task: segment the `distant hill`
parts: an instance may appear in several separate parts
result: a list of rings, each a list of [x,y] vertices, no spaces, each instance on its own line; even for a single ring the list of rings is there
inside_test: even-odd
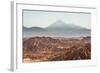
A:
[[[90,33],[90,29],[88,29],[78,26],[74,24],[67,24],[63,21],[61,20],[59,20],[55,22],[48,26],[49,27],[44,28],[38,27],[34,27],[28,28],[23,26],[23,30],[24,36],[47,36],[60,37],[74,36],[88,36],[92,33]]]
[[[23,26],[23,31],[27,32],[30,31],[34,32],[32,31],[37,32],[44,32],[45,30],[45,29],[38,27],[28,27],[30,28]]]
[[[41,35],[47,32],[46,31],[46,30],[42,28],[38,27],[30,27],[30,28],[23,26],[23,35],[26,37],[30,37],[36,35]]]

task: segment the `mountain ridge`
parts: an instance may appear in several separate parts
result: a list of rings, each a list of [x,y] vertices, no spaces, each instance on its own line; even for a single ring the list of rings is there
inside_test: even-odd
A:
[[[74,24],[67,24],[61,20],[59,20],[53,23],[47,27],[46,28],[36,27],[28,27],[30,28],[23,26],[23,31],[24,35],[29,35],[33,36],[31,35],[35,36],[33,35],[42,36],[61,36],[74,35],[72,36],[77,35],[82,35],[80,34],[84,35],[87,34],[85,35],[89,34],[90,36],[90,30],[76,25]]]

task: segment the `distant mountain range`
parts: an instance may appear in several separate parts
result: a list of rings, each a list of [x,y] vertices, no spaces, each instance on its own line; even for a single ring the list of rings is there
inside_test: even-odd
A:
[[[90,36],[90,29],[88,29],[78,26],[74,24],[67,24],[61,20],[59,20],[57,21],[45,28],[37,27],[30,27],[30,28],[23,26],[23,36],[26,37],[39,36],[45,36],[58,37],[68,37],[73,36],[71,37],[78,36]]]

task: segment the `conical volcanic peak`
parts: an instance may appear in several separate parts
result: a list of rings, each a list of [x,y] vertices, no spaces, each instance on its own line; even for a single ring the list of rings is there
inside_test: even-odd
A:
[[[62,27],[67,25],[64,21],[60,20],[57,20],[57,21],[48,26],[47,28],[54,27]]]
[[[65,21],[61,20],[57,20],[57,21],[49,25],[46,29],[57,29],[58,28],[63,30],[64,29],[73,29],[71,30],[75,29],[79,29],[90,30],[88,29],[83,27],[70,23],[65,23]]]

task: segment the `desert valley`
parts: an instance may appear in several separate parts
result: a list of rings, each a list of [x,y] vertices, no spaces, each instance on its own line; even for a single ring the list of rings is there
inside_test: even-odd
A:
[[[31,38],[24,38],[23,41],[23,62],[25,63],[29,62],[27,63],[42,61],[57,61],[72,60],[80,60],[91,59],[91,38],[89,37],[73,38],[59,38],[43,37],[33,37]]]

